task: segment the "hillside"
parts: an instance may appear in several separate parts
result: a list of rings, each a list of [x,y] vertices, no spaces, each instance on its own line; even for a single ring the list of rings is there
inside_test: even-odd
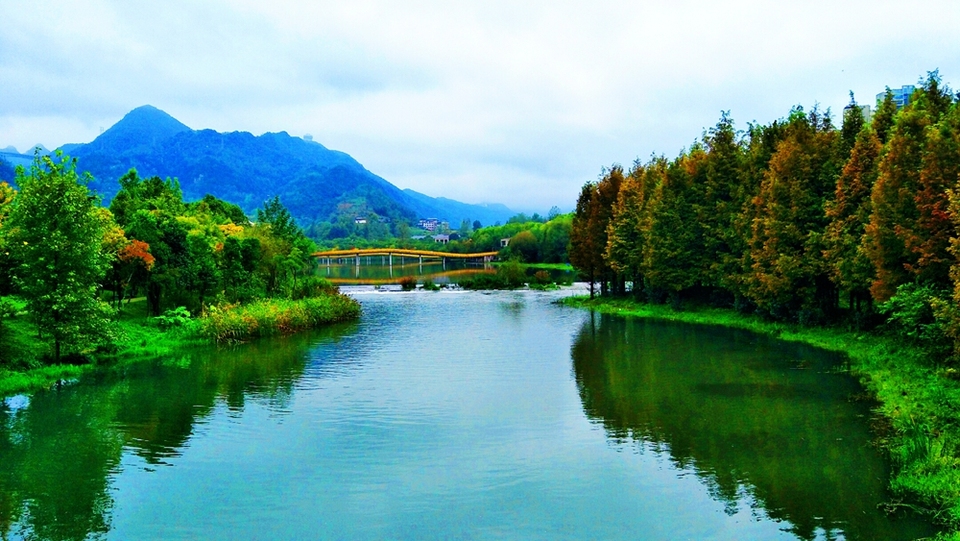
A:
[[[472,205],[402,190],[366,169],[349,155],[282,132],[255,136],[247,132],[222,133],[211,130],[194,130],[153,106],[143,106],[133,110],[89,144],[71,145],[71,155],[79,159],[79,168],[92,174],[95,180],[90,186],[109,201],[119,188],[117,179],[133,167],[141,176],[178,177],[186,199],[193,200],[209,194],[238,204],[250,214],[267,199],[277,194],[301,224],[336,220],[338,208],[357,213],[374,213],[380,216],[411,221],[421,217],[437,217],[458,225],[462,219],[479,220],[484,223],[503,221],[515,214],[503,205]]]

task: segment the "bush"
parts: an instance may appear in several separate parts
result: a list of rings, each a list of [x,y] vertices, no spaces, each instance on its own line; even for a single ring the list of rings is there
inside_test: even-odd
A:
[[[360,316],[361,308],[358,302],[344,294],[327,294],[299,300],[267,299],[246,305],[223,308],[213,308],[201,320],[201,333],[220,342],[236,342],[256,337],[288,334],[304,329],[313,328],[332,323],[356,319]]]
[[[152,318],[161,329],[167,329],[175,327],[182,327],[188,324],[191,320],[191,315],[185,306],[180,306],[176,308],[167,310],[159,316]]]
[[[290,298],[296,300],[307,298],[339,293],[339,288],[324,277],[318,276],[308,276],[301,281],[292,288]]]
[[[410,291],[416,289],[417,283],[416,277],[412,276],[405,276],[400,278],[398,283],[399,283],[403,291]]]
[[[895,295],[887,301],[879,305],[878,310],[887,317],[886,327],[890,331],[914,345],[926,349],[930,354],[945,355],[948,342],[943,322],[936,317],[935,308],[943,303],[942,298],[947,296],[939,293],[931,286],[908,283],[898,287]]]

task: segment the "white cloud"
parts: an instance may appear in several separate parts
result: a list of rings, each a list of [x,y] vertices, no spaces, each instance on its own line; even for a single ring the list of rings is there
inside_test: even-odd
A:
[[[792,105],[818,103],[839,112],[852,89],[863,103],[885,87],[913,83],[929,69],[940,68],[947,82],[960,80],[960,46],[950,21],[960,20],[960,4],[949,2],[879,2],[665,1],[585,3],[575,2],[333,2],[173,1],[161,3],[92,0],[71,2],[3,2],[0,17],[5,23],[0,49],[0,146],[56,145],[93,139],[103,123],[111,124],[132,108],[150,102],[192,127],[232,131],[309,133],[326,146],[350,153],[371,170],[399,186],[471,202],[500,201],[522,210],[571,205],[583,181],[594,179],[602,166],[658,153],[674,156],[729,109],[740,127],[784,116]]]

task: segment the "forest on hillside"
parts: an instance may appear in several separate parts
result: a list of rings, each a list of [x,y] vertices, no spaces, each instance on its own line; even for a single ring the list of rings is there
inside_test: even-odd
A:
[[[659,155],[635,163],[627,170],[617,164],[603,171],[600,180],[583,185],[573,219],[569,257],[572,264],[603,294],[621,295],[629,293],[648,302],[669,302],[679,308],[687,300],[735,308],[774,319],[809,324],[843,323],[858,329],[884,323],[944,358],[960,350],[960,102],[936,71],[928,73],[905,107],[898,109],[889,88],[868,120],[852,95],[838,129],[827,111],[794,107],[787,117],[765,125],[751,124],[739,132],[728,112],[697,141],[672,160]]]

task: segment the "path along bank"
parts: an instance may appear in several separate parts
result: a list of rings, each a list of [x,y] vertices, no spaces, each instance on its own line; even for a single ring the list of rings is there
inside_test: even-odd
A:
[[[739,328],[846,354],[849,358],[849,370],[878,401],[878,443],[888,451],[895,466],[890,488],[904,500],[889,502],[890,511],[908,507],[930,515],[949,529],[937,539],[960,541],[960,380],[955,369],[933,365],[920,350],[900,343],[895,338],[867,332],[853,332],[835,328],[801,327],[797,325],[765,321],[755,316],[745,315],[729,309],[700,307],[677,311],[667,306],[646,304],[623,298],[591,298],[578,296],[563,299],[564,304],[610,314]]]

